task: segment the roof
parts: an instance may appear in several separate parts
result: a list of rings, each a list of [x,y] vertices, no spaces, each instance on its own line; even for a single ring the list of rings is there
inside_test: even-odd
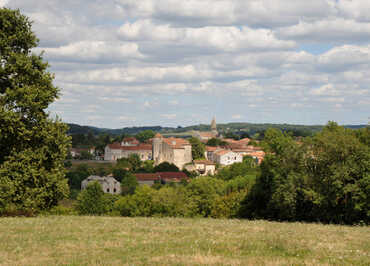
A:
[[[125,137],[127,138],[123,138],[122,142],[137,143],[141,143],[134,137]]]
[[[133,151],[152,150],[152,145],[150,144],[140,144],[136,146],[121,146],[121,144],[119,143],[111,143],[113,144],[108,144],[108,147],[111,149],[113,149],[128,150]]]
[[[136,173],[134,174],[138,181],[157,181],[161,180],[168,181],[179,181],[183,179],[188,179],[187,175],[185,173],[181,172],[158,172],[156,173]]]
[[[88,176],[85,180],[90,181],[95,181],[110,182],[108,181],[118,182],[114,177],[110,176],[106,176],[100,177],[102,176],[90,175],[92,176]]]
[[[155,138],[163,138],[163,137],[160,133],[156,133],[154,137]]]
[[[197,164],[213,165],[214,165],[216,164],[208,160],[202,159],[204,160],[199,159],[201,160],[194,160],[194,163]]]
[[[212,132],[198,132],[199,136],[209,138],[214,138],[215,136],[216,135]]]
[[[233,152],[230,150],[218,150],[220,151],[216,151],[215,154],[220,156]]]
[[[171,138],[165,138],[162,140],[174,149],[181,149],[185,146],[191,145],[188,140],[183,139],[179,138],[169,137]]]
[[[206,148],[206,151],[215,151],[220,148],[218,147],[208,146],[204,147]]]
[[[159,173],[136,173],[134,174],[137,180],[140,181],[155,181],[160,179],[159,175],[157,174]]]
[[[166,180],[176,179],[180,180],[182,179],[186,179],[188,178],[186,174],[182,172],[159,172],[156,174],[159,174],[160,178]]]

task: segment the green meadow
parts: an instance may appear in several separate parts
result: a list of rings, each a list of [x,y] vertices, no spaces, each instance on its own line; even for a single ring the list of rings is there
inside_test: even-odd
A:
[[[0,218],[0,265],[370,265],[370,226],[349,226],[295,223],[283,223],[262,221],[210,219],[200,218],[187,219],[177,218],[139,218],[72,216],[41,216],[32,218]]]

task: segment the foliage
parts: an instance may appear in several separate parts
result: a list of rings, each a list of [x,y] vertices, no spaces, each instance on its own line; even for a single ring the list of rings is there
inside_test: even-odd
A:
[[[137,172],[142,173],[153,173],[154,171],[154,161],[152,160],[147,160],[143,162],[142,163],[140,170],[139,168]]]
[[[75,170],[68,171],[66,174],[66,178],[68,179],[68,182],[70,189],[74,189],[79,190],[81,189],[81,182],[85,179],[90,175],[92,174],[92,170],[90,169],[89,168],[87,164],[81,164],[77,166]]]
[[[87,187],[80,193],[77,199],[76,210],[77,208],[78,213],[84,215],[88,214],[99,215],[103,214],[105,212],[103,196],[104,196],[104,193],[101,186],[98,182],[91,182],[93,183],[89,183]]]
[[[264,146],[268,153],[261,166],[261,174],[257,180],[255,185],[243,204],[243,213],[245,217],[286,220],[317,221],[332,223],[346,223],[351,224],[361,222],[370,223],[370,217],[370,185],[370,149],[368,145],[364,144],[358,132],[341,127],[331,121],[322,131],[311,138],[304,139],[303,144],[296,143],[290,135],[274,129],[266,131]]]
[[[127,159],[128,163],[131,165],[130,169],[134,172],[135,172],[141,167],[142,163],[142,162],[138,154],[134,153],[135,154],[130,154],[128,158]]]
[[[210,177],[201,177],[192,180],[186,187],[189,193],[189,197],[188,201],[192,208],[193,213],[194,211],[194,216],[199,215],[199,216],[208,217],[211,215],[213,205],[218,196],[223,195],[224,191],[224,181]]]
[[[64,178],[65,172],[63,163],[66,157],[69,144],[69,139],[66,134],[67,127],[57,119],[55,120],[50,119],[46,109],[58,96],[59,90],[52,83],[53,75],[47,71],[48,65],[43,59],[41,55],[36,55],[30,51],[37,46],[38,41],[31,29],[31,22],[18,11],[0,8],[0,59],[1,63],[0,72],[0,202],[0,211],[10,205],[17,209],[35,212],[44,209],[48,209],[56,205],[58,201],[68,195],[68,185]]]
[[[132,173],[128,172],[123,176],[123,177],[121,181],[121,194],[123,195],[134,194],[135,191],[138,185],[137,179],[136,178]]]
[[[216,138],[212,138],[208,140],[206,144],[208,146],[214,146],[212,147],[220,146],[222,147],[227,145],[227,142],[224,141],[220,139]]]
[[[154,172],[178,172],[180,171],[178,167],[175,165],[171,163],[165,162],[163,162],[158,165],[154,167]]]
[[[151,130],[145,130],[143,131],[139,132],[141,133],[136,134],[135,138],[141,142],[147,142],[147,141],[155,136],[155,132]]]
[[[192,147],[192,156],[193,160],[200,159],[204,158],[205,156],[205,146],[199,139],[192,137],[189,140],[190,143]]]

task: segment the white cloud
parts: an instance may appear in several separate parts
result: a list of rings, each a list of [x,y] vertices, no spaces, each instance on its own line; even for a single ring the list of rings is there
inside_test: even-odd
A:
[[[50,72],[55,73],[55,84],[61,88],[62,97],[50,107],[50,111],[60,113],[69,121],[114,127],[126,125],[157,125],[163,123],[170,125],[189,124],[208,121],[213,114],[225,122],[233,115],[244,114],[247,107],[249,114],[242,119],[253,119],[257,122],[285,122],[296,121],[297,113],[280,111],[286,108],[297,109],[307,123],[323,122],[324,117],[332,120],[349,121],[367,111],[370,97],[370,36],[369,1],[329,0],[302,1],[292,0],[189,0],[185,1],[165,0],[99,0],[95,1],[79,0],[41,0],[35,1],[13,0],[8,2],[8,6],[19,9],[34,21],[33,28],[40,39],[40,48],[35,49],[36,53],[45,50],[44,58],[51,64]],[[347,110],[339,116],[334,104],[341,104]],[[194,113],[201,114],[201,117],[192,117]],[[231,114],[223,110],[233,110]],[[133,112],[135,120],[130,119]]]
[[[166,119],[172,120],[176,118],[178,116],[175,114],[163,114],[160,116]]]
[[[118,33],[125,40],[144,41],[158,41],[175,42],[176,45],[182,45],[198,47],[207,47],[211,49],[215,49],[220,51],[233,52],[243,50],[268,49],[266,50],[281,49],[290,49],[295,47],[295,43],[291,41],[284,41],[276,39],[273,32],[271,30],[261,29],[256,30],[244,26],[239,28],[230,26],[228,27],[213,27],[191,28],[171,28],[168,24],[162,25],[156,25],[148,20],[140,20],[133,23],[127,23],[121,26]]]
[[[351,69],[356,66],[363,65],[369,65],[370,55],[370,46],[362,46],[346,45],[335,47],[324,54],[320,55],[318,58],[318,63],[322,68],[326,68],[332,70],[338,70]]]
[[[241,119],[243,116],[239,114],[234,114],[233,116],[232,114],[232,119]]]
[[[278,36],[285,39],[304,40],[310,42],[324,42],[322,41],[331,42],[336,41],[353,43],[354,42],[367,42],[370,37],[370,23],[362,23],[352,20],[341,18],[336,18],[332,19],[328,19],[311,22],[300,21],[299,24],[294,25],[289,27],[280,29]]]
[[[335,96],[340,95],[340,92],[335,88],[333,84],[327,84],[315,89],[312,89],[310,93],[313,95],[322,95]]]
[[[133,43],[111,43],[100,41],[81,41],[83,42],[72,43],[65,46],[54,48],[39,48],[35,49],[36,52],[45,51],[45,55],[50,59],[57,60],[72,62],[74,61],[83,62],[89,61],[103,63],[101,62],[110,63],[123,60],[130,58],[143,58],[143,55],[139,52],[137,44]]]
[[[9,1],[7,0],[0,0],[0,7],[3,7],[7,5]]]
[[[131,103],[132,101],[131,99],[119,97],[115,98],[116,97],[99,97],[98,99],[102,101],[108,102],[123,103]]]
[[[176,100],[171,100],[167,103],[169,103],[169,105],[176,106],[180,103]]]

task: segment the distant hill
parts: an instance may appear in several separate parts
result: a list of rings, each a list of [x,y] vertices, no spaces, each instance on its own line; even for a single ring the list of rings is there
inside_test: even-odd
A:
[[[100,128],[91,126],[83,126],[76,124],[68,124],[69,127],[68,134],[72,135],[75,134],[87,134],[90,132],[96,135],[102,134],[104,133],[112,135],[118,135],[127,134],[134,135],[145,130],[151,130],[165,134],[189,132],[193,130],[206,131],[210,130],[210,125],[203,124],[184,127],[167,127],[155,126],[133,127],[128,127],[117,129]],[[323,125],[304,125],[282,124],[273,124],[267,123],[263,124],[247,123],[229,123],[225,124],[218,124],[217,127],[220,132],[231,132],[237,134],[241,134],[245,132],[251,135],[262,132],[269,128],[276,128],[285,131],[293,132],[294,135],[307,136],[322,130]],[[366,127],[366,125],[345,125],[346,128],[357,129]]]

